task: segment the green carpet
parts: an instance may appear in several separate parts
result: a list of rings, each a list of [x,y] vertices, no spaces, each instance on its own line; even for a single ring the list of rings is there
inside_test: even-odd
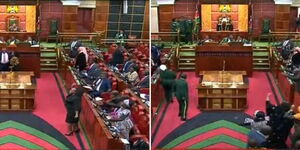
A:
[[[173,140],[163,147],[167,149],[176,147],[178,145],[192,138],[210,131],[212,131],[219,128],[225,128],[230,129],[236,132],[247,135],[250,131],[249,129],[244,127],[240,126],[237,124],[224,120],[220,120],[200,127],[190,131],[184,134],[179,136],[175,139]],[[239,144],[243,146],[245,145],[243,144]],[[221,138],[224,139],[224,137]],[[204,142],[207,140],[203,141]],[[230,144],[232,143],[227,143]],[[231,144],[234,145],[236,144]],[[215,141],[214,139],[213,141]]]

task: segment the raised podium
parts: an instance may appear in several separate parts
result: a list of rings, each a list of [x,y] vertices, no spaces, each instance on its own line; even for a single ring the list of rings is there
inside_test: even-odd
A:
[[[247,91],[249,87],[248,83],[245,79],[247,74],[246,71],[204,71],[200,72],[201,80],[198,88],[198,105],[199,109],[204,110],[243,110],[247,108]]]
[[[30,111],[34,109],[34,102],[35,96],[36,84],[32,82],[31,78],[35,75],[34,74],[33,72],[0,72],[0,111]]]

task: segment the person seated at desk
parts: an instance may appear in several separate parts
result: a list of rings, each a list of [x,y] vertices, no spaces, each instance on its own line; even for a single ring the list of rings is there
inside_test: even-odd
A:
[[[37,44],[37,40],[36,42],[32,37],[28,36],[27,40],[24,41],[24,43],[29,43],[31,45],[36,45]]]
[[[213,42],[213,40],[207,35],[205,35],[204,39],[199,42],[198,45],[203,45],[205,43]]]
[[[145,71],[144,76],[140,81],[141,82],[138,82],[136,86],[139,88],[149,88],[149,79],[150,75],[149,77],[149,71]]]
[[[132,67],[130,68],[128,73],[125,73],[125,76],[128,81],[133,85],[137,84],[140,80],[139,77],[138,73],[137,72],[137,68],[138,70],[137,66]]]
[[[6,43],[4,39],[5,38],[1,36],[0,39],[0,44],[5,44]]]
[[[249,43],[249,41],[245,39],[240,36],[237,36],[237,38],[235,42],[245,43]]]
[[[130,69],[131,68],[135,66],[135,62],[134,64],[132,57],[127,57],[127,59],[125,59],[125,63],[122,70],[124,74],[125,73],[128,73]]]
[[[129,138],[130,132],[134,125],[131,119],[131,108],[129,99],[125,99],[120,103],[119,108],[116,108],[114,112],[111,115],[111,119],[109,119],[112,123],[119,131],[120,136],[123,138],[127,139],[128,141],[130,140]],[[127,146],[129,146],[128,144]]]
[[[107,76],[108,76],[106,72],[104,72],[100,74],[100,78],[95,80],[93,83],[92,88],[93,89],[90,93],[90,96],[93,97],[97,97],[102,96],[100,95],[104,92],[108,92],[111,91],[112,87],[111,79],[110,81]]]
[[[0,71],[9,71],[10,60],[12,56],[13,55],[9,52],[7,52],[5,48],[2,48],[2,49],[0,53]]]
[[[11,36],[9,40],[8,38],[7,44],[10,45],[15,45],[21,42],[19,40],[14,37],[16,36]]]
[[[19,27],[15,24],[17,23],[14,23],[9,26],[9,31],[12,32],[19,32]]]
[[[287,74],[288,73],[284,74],[285,75],[296,83],[296,89],[299,93],[300,91],[300,67],[297,68],[293,70],[293,75]]]
[[[229,35],[228,37],[223,38],[221,42],[219,43],[221,44],[230,43],[231,42],[235,42],[234,37],[233,39],[233,35]]]

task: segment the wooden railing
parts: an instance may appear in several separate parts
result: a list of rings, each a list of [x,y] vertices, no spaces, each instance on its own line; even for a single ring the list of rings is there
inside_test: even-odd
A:
[[[294,82],[284,75],[284,64],[282,58],[277,51],[273,50],[272,52],[271,63],[271,72],[274,78],[275,82],[280,90],[284,100],[288,101],[290,104],[294,104],[296,107],[300,106],[300,92],[298,92],[296,91],[296,87]]]
[[[76,39],[86,39],[90,41],[94,40],[95,41],[97,42],[98,41],[105,37],[104,36],[105,31],[102,31],[90,33],[83,33],[67,32],[61,32],[57,31],[56,45],[57,44],[63,42],[69,42]]]
[[[272,32],[272,30],[269,34],[269,40],[268,38],[269,43],[272,42],[276,42],[281,41],[289,37],[291,37],[292,40],[296,41],[300,41],[299,39],[297,39],[299,35],[300,38],[300,32]]]
[[[175,42],[180,43],[180,31],[176,32],[157,32],[151,33],[152,41],[153,42],[160,42],[158,41],[167,42]]]

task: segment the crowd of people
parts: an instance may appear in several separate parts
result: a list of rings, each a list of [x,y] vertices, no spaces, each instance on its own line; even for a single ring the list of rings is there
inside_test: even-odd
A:
[[[124,81],[129,88],[133,92],[142,99],[146,106],[150,106],[149,97],[149,76],[148,63],[149,61],[147,55],[142,53],[144,51],[138,48],[148,48],[141,42],[138,47],[133,49],[127,49],[121,44],[112,44],[108,51],[99,53],[83,45],[78,39],[70,43],[70,49],[69,56],[74,62],[74,67],[86,92],[96,107],[99,114],[107,124],[113,136],[117,136],[130,141],[131,146],[127,145],[126,150],[136,144],[136,139],[134,142],[130,139],[131,135],[137,134],[145,127],[149,126],[149,114],[146,113],[128,91],[118,91],[116,76]],[[72,121],[78,121],[78,117],[77,113],[80,112],[80,109],[74,109],[69,114],[74,118],[67,117],[66,122],[70,124],[70,131],[66,135],[72,135],[73,132],[78,132],[76,126],[72,125]],[[138,145],[147,145],[141,141],[148,142],[148,136],[143,139],[139,139]],[[141,111],[141,112],[137,113],[134,111]],[[73,107],[76,108],[76,103]]]
[[[233,35],[229,35],[228,37],[224,37],[221,41],[217,41],[209,37],[209,35],[205,35],[204,38],[199,41],[198,40],[198,45],[202,45],[206,43],[216,42],[220,44],[235,43],[233,42],[237,43],[250,44],[250,43],[251,42],[246,39],[240,36],[238,36],[237,35],[236,40]]]
[[[281,56],[282,56],[285,69],[284,72],[286,76],[296,83],[296,89],[299,93],[300,91],[300,47],[295,46],[294,42],[292,41],[291,37],[289,37],[286,39],[280,44],[279,48],[279,52],[281,52]]]
[[[38,41],[34,39],[30,36],[28,36],[26,40],[22,41],[18,39],[14,36],[10,36],[10,38],[6,40],[5,41],[4,37],[0,37],[0,44],[12,45],[16,45],[22,43],[27,43],[31,45],[37,45],[38,43]]]
[[[280,104],[276,105],[272,104],[270,100],[271,93],[268,93],[266,100],[266,109],[264,114],[264,111],[257,110],[254,115],[254,119],[246,122],[246,124],[251,124],[251,130],[248,136],[248,148],[263,148],[274,149],[272,148],[281,149],[288,149],[288,145],[286,143],[289,136],[293,127],[295,128],[295,132],[292,136],[292,148],[299,149],[300,147],[300,138],[298,130],[299,130],[299,114],[294,113],[294,106],[285,101]],[[298,112],[300,108],[299,106]]]

